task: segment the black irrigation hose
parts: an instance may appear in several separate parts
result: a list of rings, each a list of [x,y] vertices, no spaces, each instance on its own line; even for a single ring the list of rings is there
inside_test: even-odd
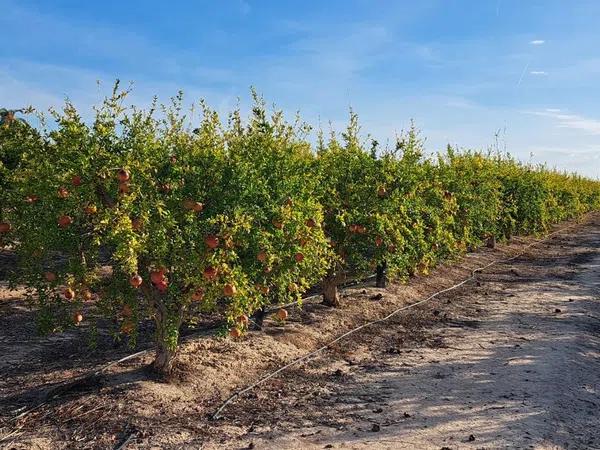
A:
[[[293,360],[287,364],[259,379],[259,380],[245,388],[233,394],[221,404],[221,405],[211,417],[214,420],[218,419],[221,413],[229,404],[242,395],[277,375],[290,367],[307,360],[330,347],[350,335],[370,326],[387,321],[392,317],[401,312],[425,303],[435,298],[441,294],[454,290],[474,279],[476,274],[496,264],[509,262],[514,260],[523,255],[530,248],[549,239],[553,236],[578,224],[575,223],[554,232],[541,239],[535,241],[523,247],[523,250],[513,257],[495,260],[481,267],[472,270],[470,276],[458,283],[452,286],[436,292],[426,298],[411,304],[398,308],[383,318],[368,322],[353,329],[335,338],[319,348]]]

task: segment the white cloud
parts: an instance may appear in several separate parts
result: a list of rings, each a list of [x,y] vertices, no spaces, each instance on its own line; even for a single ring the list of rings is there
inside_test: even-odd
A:
[[[592,135],[600,135],[600,120],[589,118],[574,114],[567,114],[554,109],[546,109],[542,111],[527,111],[526,113],[538,116],[551,118],[558,122],[558,127],[571,129],[580,130]]]
[[[530,74],[536,76],[544,76],[548,75],[547,72],[543,71],[530,71]]]
[[[531,43],[529,44],[534,45],[543,45],[545,42],[545,40],[533,40],[529,42]]]

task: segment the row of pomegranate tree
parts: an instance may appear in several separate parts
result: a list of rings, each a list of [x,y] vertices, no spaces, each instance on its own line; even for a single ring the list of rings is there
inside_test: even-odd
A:
[[[181,111],[181,98],[176,98],[170,108],[127,109],[122,106],[126,93],[116,91],[98,108],[93,124],[87,124],[70,104],[54,116],[57,125],[42,131],[16,122],[0,126],[0,156],[18,154],[18,163],[1,165],[0,245],[12,247],[21,261],[12,282],[26,285],[40,310],[39,328],[47,333],[88,319],[82,313],[95,307],[94,316],[111,317],[118,326],[117,332],[136,337],[138,323],[152,317],[156,326],[156,371],[167,376],[172,369],[182,322],[215,311],[227,319],[232,337],[245,333],[253,315],[268,306],[298,301],[308,288],[321,284],[325,303],[339,306],[338,286],[349,276],[358,277],[378,271],[378,285],[383,286],[385,274],[401,279],[415,273],[425,273],[441,260],[494,238],[501,239],[516,233],[541,232],[550,224],[600,206],[600,189],[598,183],[537,168],[525,167],[506,157],[449,151],[435,160],[423,157],[421,143],[415,130],[400,138],[394,149],[385,151],[361,141],[355,114],[345,132],[326,141],[321,136],[315,149],[306,138],[309,129],[302,123],[287,124],[279,112],[269,114],[258,97],[247,122],[235,111],[224,126],[215,112],[204,106],[202,122],[194,129]]]

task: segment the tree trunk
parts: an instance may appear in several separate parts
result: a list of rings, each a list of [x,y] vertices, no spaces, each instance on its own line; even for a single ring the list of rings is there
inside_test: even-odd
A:
[[[155,313],[154,317],[156,326],[155,345],[156,345],[155,358],[152,367],[156,374],[165,381],[169,381],[175,366],[180,326],[183,319],[183,308],[179,308],[175,315],[169,313],[163,302],[155,301]]]
[[[145,298],[153,312],[153,317],[156,329],[155,334],[155,358],[151,368],[162,380],[169,381],[175,366],[179,337],[180,329],[183,320],[185,311],[185,307],[181,304],[170,310],[165,302],[166,298],[155,290],[151,288],[149,283],[144,282],[140,287]],[[138,273],[148,273],[149,263],[143,260],[138,262]]]
[[[255,330],[262,330],[263,320],[264,322],[264,317],[266,313],[266,307],[262,307],[256,311],[253,315],[251,319],[251,328]]]
[[[176,351],[172,350],[167,346],[165,342],[157,341],[156,347],[155,358],[153,365],[153,369],[162,379],[167,380],[171,377],[175,365],[175,361]]]
[[[341,304],[338,289],[338,284],[340,280],[340,277],[333,274],[328,276],[323,280],[322,284],[323,304],[327,306],[333,307],[337,307],[341,306]]]
[[[385,288],[387,283],[386,268],[387,270],[387,263],[388,262],[384,261],[380,264],[376,266],[376,287],[381,288]]]

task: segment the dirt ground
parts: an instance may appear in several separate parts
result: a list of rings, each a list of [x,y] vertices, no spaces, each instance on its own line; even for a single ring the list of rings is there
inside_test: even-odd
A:
[[[191,335],[181,349],[178,381],[168,384],[153,381],[144,368],[151,356],[144,356],[113,367],[98,382],[57,394],[56,387],[76,376],[133,352],[106,339],[92,352],[85,345],[85,327],[49,338],[35,337],[31,311],[24,307],[22,293],[0,289],[0,379],[0,448],[14,449],[107,448],[299,449],[344,448],[402,449],[527,448],[600,448],[600,214],[593,214],[580,224],[531,249],[512,262],[493,266],[464,286],[353,335],[303,365],[295,366],[229,405],[219,420],[208,419],[227,396],[294,358],[304,354],[348,330],[464,279],[472,269],[517,253],[534,238],[518,238],[493,250],[481,249],[439,268],[428,277],[415,277],[406,285],[392,285],[376,300],[377,289],[367,285],[346,290],[343,308],[334,311],[312,302],[291,311],[291,319],[284,327],[269,319],[265,332],[253,332],[241,341]],[[33,406],[39,406],[16,421],[13,417]],[[8,265],[11,255],[0,255]]]

